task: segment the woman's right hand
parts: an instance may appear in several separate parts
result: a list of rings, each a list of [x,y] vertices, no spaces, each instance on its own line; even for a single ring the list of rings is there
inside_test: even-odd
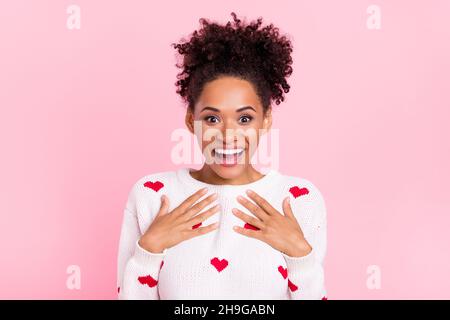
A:
[[[220,207],[218,204],[205,211],[197,215],[196,214],[213,201],[217,199],[216,193],[210,195],[204,199],[193,205],[198,200],[207,192],[207,188],[202,188],[187,198],[177,207],[169,213],[168,211],[169,205],[169,198],[163,194],[161,198],[162,202],[161,207],[148,229],[141,237],[138,244],[147,251],[154,253],[162,253],[164,249],[169,248],[183,241],[209,232],[214,230],[218,227],[219,223],[217,222],[206,226],[193,229],[193,226],[200,223],[219,211]]]

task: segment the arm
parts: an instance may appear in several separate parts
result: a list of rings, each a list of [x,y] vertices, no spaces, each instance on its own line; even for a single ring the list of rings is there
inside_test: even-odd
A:
[[[158,281],[160,268],[166,252],[166,249],[161,253],[152,253],[143,249],[138,243],[141,236],[136,213],[128,207],[125,207],[120,238],[118,256],[118,276],[117,280],[118,292],[118,296],[119,300],[135,299],[136,300],[156,300],[160,299],[159,297],[157,281]]]
[[[311,215],[312,223],[309,231],[305,234],[305,238],[312,247],[312,251],[308,254],[302,257],[292,257],[282,253],[287,265],[288,275],[288,281],[290,298],[294,300],[305,299],[326,299],[327,294],[324,282],[324,270],[323,265],[326,251],[327,233],[326,208],[323,197],[318,189],[313,186],[308,186],[310,193],[304,197],[311,197],[308,200],[301,197],[290,201],[292,204],[292,209],[296,217],[309,213]],[[304,201],[305,206],[300,207],[300,201]]]

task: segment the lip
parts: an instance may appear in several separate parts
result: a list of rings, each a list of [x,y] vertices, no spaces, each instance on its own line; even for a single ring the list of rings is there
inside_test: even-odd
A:
[[[238,154],[245,150],[243,149],[245,148],[216,148],[212,150],[221,155],[227,155]]]
[[[233,167],[239,164],[241,158],[245,153],[245,148],[236,147],[230,148],[221,148],[217,147],[219,148],[214,148],[211,152],[213,158],[216,160],[215,163],[220,165],[224,167]],[[216,149],[220,150],[220,152],[216,152]]]

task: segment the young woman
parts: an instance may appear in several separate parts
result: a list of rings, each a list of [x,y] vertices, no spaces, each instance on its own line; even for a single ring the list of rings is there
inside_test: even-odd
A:
[[[233,21],[223,26],[200,18],[201,28],[193,33],[188,41],[173,45],[183,59],[180,67],[183,71],[178,75],[177,92],[187,101],[186,125],[197,137],[206,160],[200,171],[188,168],[146,175],[137,181],[130,191],[124,212],[118,255],[118,299],[326,299],[323,263],[326,250],[326,207],[321,193],[309,180],[285,175],[273,169],[264,175],[253,167],[250,160],[262,134],[272,126],[271,104],[282,102],[290,87],[285,79],[292,73],[291,42],[272,24],[262,27],[262,19],[245,24],[232,13]],[[194,129],[201,128],[201,135]]]

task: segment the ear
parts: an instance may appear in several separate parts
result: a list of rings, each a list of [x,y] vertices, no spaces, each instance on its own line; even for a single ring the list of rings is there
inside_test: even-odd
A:
[[[187,127],[192,134],[194,134],[194,116],[192,111],[191,108],[188,107],[186,113],[185,119],[185,123]]]
[[[263,127],[265,130],[266,131],[270,130],[272,123],[272,108],[273,107],[269,106],[264,116],[263,123]]]

